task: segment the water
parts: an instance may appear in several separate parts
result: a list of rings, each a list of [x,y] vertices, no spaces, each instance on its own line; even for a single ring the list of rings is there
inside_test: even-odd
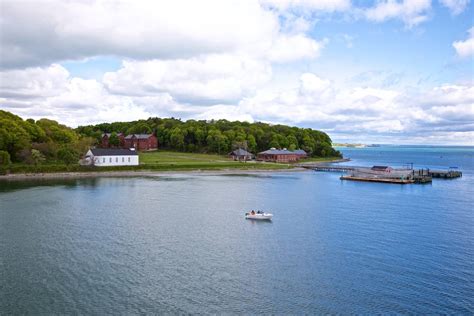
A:
[[[463,178],[452,180],[437,180],[427,185],[396,185],[340,181],[337,173],[298,172],[247,176],[203,176],[183,175],[141,178],[105,178],[59,181],[0,183],[0,314],[66,314],[213,313],[275,314],[360,313],[472,314],[474,310],[474,216],[473,211],[474,165],[473,148],[385,148],[345,149],[345,154],[353,158],[352,164],[394,164],[410,162],[420,165],[443,167],[459,166],[464,173]],[[254,222],[243,219],[243,212],[253,208],[271,210],[275,215],[273,222]]]

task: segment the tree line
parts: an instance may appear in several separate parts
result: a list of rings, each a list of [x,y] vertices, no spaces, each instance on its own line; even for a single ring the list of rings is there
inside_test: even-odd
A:
[[[235,148],[242,147],[253,153],[259,152],[272,148],[286,148],[290,150],[303,149],[311,156],[318,157],[341,156],[340,152],[334,149],[330,137],[324,132],[307,128],[292,127],[279,124],[275,125],[259,122],[254,123],[223,120],[190,120],[184,121],[174,118],[151,118],[130,122],[123,122],[105,123],[94,125],[80,126],[75,130],[81,135],[100,140],[102,133],[111,133],[112,144],[118,143],[117,133],[122,133],[126,135],[143,133],[148,134],[153,133],[158,137],[159,148],[185,152],[200,152],[226,154]]]

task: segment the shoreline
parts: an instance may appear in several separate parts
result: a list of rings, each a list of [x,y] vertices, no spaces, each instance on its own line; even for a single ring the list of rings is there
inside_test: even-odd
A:
[[[148,171],[132,171],[128,170],[124,171],[104,171],[82,172],[69,172],[47,173],[25,173],[9,174],[0,176],[0,183],[3,181],[13,181],[36,180],[59,179],[72,179],[110,177],[152,177],[182,175],[230,175],[235,174],[239,175],[254,174],[282,173],[287,172],[298,172],[309,171],[308,169],[296,167],[297,168],[281,169],[255,169],[251,170],[239,169],[203,170],[196,169],[192,170]]]

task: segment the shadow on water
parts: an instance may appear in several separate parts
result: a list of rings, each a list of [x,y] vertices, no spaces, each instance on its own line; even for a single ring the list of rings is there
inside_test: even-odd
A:
[[[249,222],[252,225],[270,225],[274,223],[270,220],[253,220],[249,219],[245,221]]]
[[[35,187],[45,187],[62,186],[66,188],[74,188],[78,186],[96,188],[99,184],[100,178],[87,178],[83,179],[34,179],[22,181],[0,181],[0,192],[10,192],[29,189]]]

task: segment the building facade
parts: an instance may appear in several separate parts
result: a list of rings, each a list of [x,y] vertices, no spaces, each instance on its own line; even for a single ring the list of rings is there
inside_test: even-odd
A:
[[[137,151],[133,149],[122,149],[100,148],[89,149],[83,160],[83,165],[106,166],[134,166],[139,165],[139,157]]]
[[[279,149],[272,148],[268,150],[261,152],[257,154],[257,160],[261,161],[274,162],[286,163],[295,162],[300,161],[298,160],[302,158],[302,155],[295,152],[284,149],[283,150]]]
[[[148,150],[154,150],[158,149],[158,141],[156,136],[152,134],[130,134],[132,135],[127,135],[124,140],[124,147],[127,148],[134,148],[137,150],[143,151]]]
[[[253,155],[249,152],[243,149],[240,148],[233,151],[229,154],[233,159],[233,160],[244,161],[251,160],[253,159]]]

